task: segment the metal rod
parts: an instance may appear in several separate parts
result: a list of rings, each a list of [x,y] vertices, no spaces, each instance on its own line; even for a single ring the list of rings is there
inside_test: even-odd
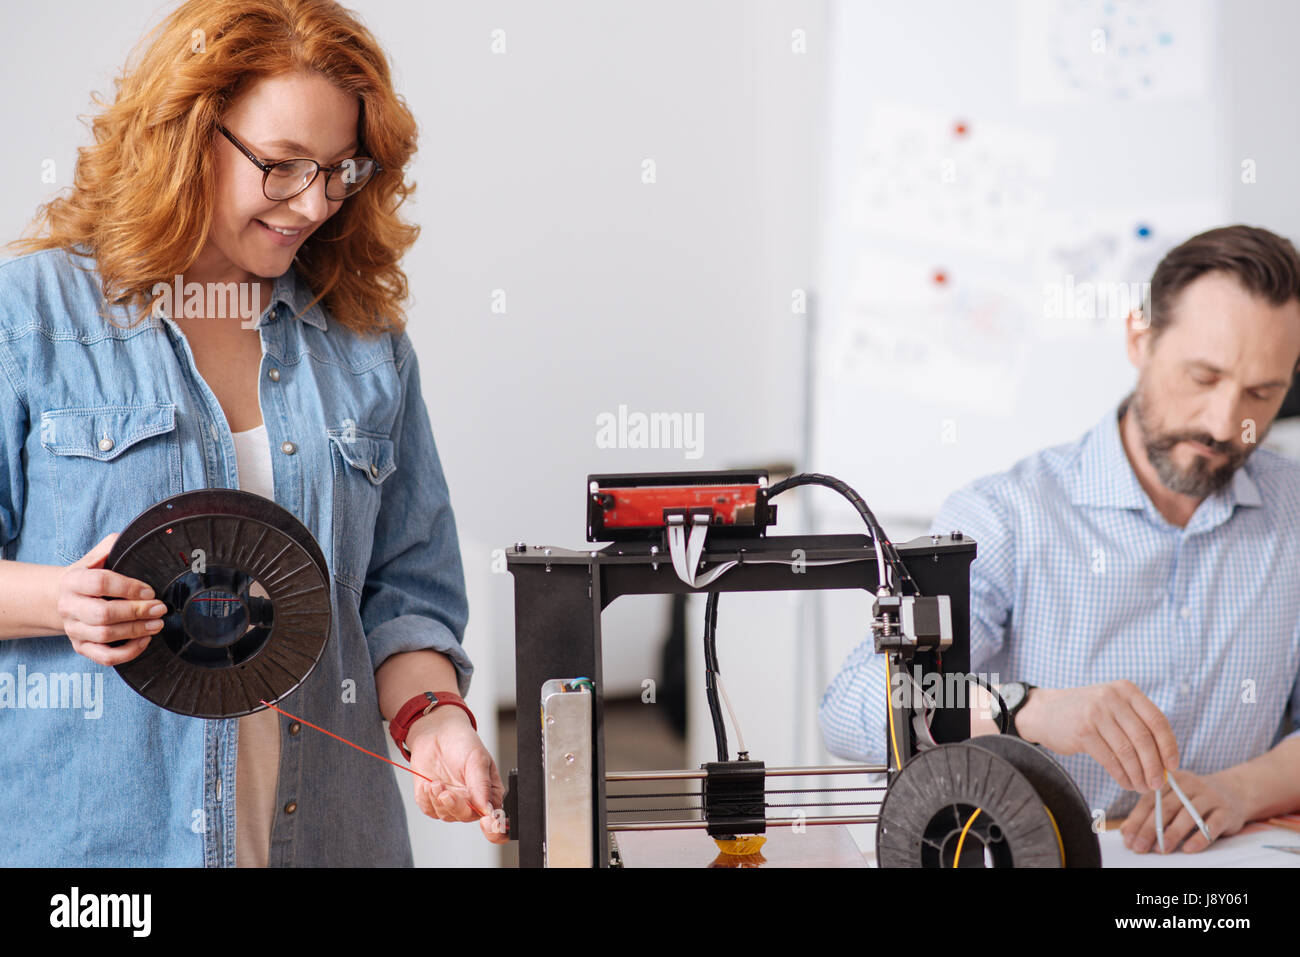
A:
[[[885,773],[889,770],[887,766],[867,765],[837,765],[827,766],[765,768],[765,776],[771,776]],[[667,770],[665,771],[630,771],[610,772],[606,774],[606,782],[662,780],[686,780],[703,779],[708,776],[704,770]]]
[[[671,771],[639,771],[611,772],[606,774],[606,782],[658,780],[673,780],[704,779],[706,775],[705,771],[675,770]]]
[[[764,808],[835,807],[845,806],[850,807],[878,807],[883,803],[879,800],[858,800],[853,801],[792,802],[780,803],[765,803]],[[657,808],[609,808],[608,813],[613,814],[682,812],[687,811],[701,811],[706,809],[701,805],[684,806]]]
[[[883,803],[879,800],[860,800],[856,801],[840,801],[806,802],[765,803],[765,808],[821,807],[856,806],[874,806],[878,807]]]
[[[887,791],[887,786],[878,785],[876,786],[824,788],[765,789],[766,795],[791,794],[851,793],[862,792]],[[702,792],[697,790],[688,792],[649,792],[607,793],[607,800],[652,799],[675,797],[700,797]]]
[[[877,823],[879,815],[849,816],[841,816],[780,819],[767,819],[766,827],[792,826],[796,824],[811,825],[824,825],[866,823]],[[709,826],[707,821],[661,822],[642,821],[611,824],[607,825],[607,831],[669,830],[682,829],[704,829]]]
[[[609,808],[607,812],[611,814],[622,813],[655,813],[685,811],[699,811],[703,810],[703,805],[694,805],[694,806],[660,808]]]
[[[765,776],[820,775],[878,773],[885,773],[890,769],[886,766],[868,765],[837,765],[833,766],[825,766],[765,768]]]
[[[855,792],[874,791],[887,791],[887,786],[879,786],[850,787],[828,788],[803,788],[781,789],[765,789],[765,793],[769,795],[776,794],[802,794]]]
[[[624,799],[651,799],[673,797],[700,797],[702,792],[698,790],[687,792],[636,792],[617,794],[611,793],[607,793],[607,800]]]

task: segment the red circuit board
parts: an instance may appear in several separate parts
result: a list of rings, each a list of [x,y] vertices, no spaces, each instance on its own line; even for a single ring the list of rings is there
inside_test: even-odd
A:
[[[712,486],[607,487],[599,489],[599,494],[613,497],[613,504],[602,506],[605,528],[651,528],[664,526],[664,509],[713,509],[712,524],[731,525],[753,525],[759,492],[758,485],[716,485]]]

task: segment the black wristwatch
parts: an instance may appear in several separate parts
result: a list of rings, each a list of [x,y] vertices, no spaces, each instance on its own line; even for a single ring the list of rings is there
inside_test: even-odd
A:
[[[1027,702],[1030,693],[1036,686],[1021,682],[1010,682],[998,686],[998,691],[1006,705],[1008,718],[1007,725],[1007,732],[1017,737],[1021,737],[1015,723],[1015,717]],[[995,721],[1000,723],[1000,710],[997,698],[991,700],[990,710]]]

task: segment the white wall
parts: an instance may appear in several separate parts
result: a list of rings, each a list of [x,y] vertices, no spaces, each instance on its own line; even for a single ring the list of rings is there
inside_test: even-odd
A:
[[[1288,0],[1232,0],[1220,22],[1224,69],[1222,80],[1228,91],[1230,106],[1226,116],[1228,132],[1226,152],[1234,172],[1238,172],[1243,159],[1256,160],[1257,181],[1249,184],[1234,176],[1232,207],[1234,221],[1264,226],[1300,244],[1300,204],[1297,200],[1297,159],[1300,155],[1300,121],[1293,107],[1295,89],[1300,88],[1300,60],[1295,55],[1295,37],[1300,34],[1300,6]]]
[[[585,540],[584,479],[593,472],[725,467],[791,456],[799,449],[799,327],[789,314],[790,290],[811,283],[815,155],[821,92],[821,3],[667,1],[653,5],[568,0],[549,3],[359,4],[397,62],[397,78],[423,125],[422,152],[412,176],[420,183],[418,214],[426,230],[410,262],[417,301],[413,331],[461,526],[492,549],[516,540],[579,548]],[[606,616],[606,691],[638,690],[642,677],[658,674],[658,649],[667,626],[667,604],[617,603]],[[703,457],[689,461],[683,451],[597,449],[596,415],[630,409],[703,414]],[[513,700],[513,602],[510,576],[494,581],[501,699]],[[798,26],[813,33],[811,54],[791,55],[790,34]],[[495,316],[490,309],[493,289],[505,290],[508,313]],[[507,54],[490,53],[491,31],[505,30]],[[658,183],[641,183],[642,160],[656,161]],[[488,552],[466,561],[490,563]]]

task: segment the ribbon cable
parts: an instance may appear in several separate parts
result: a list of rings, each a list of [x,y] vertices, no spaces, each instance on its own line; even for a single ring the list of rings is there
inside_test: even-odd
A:
[[[669,548],[675,572],[684,583],[697,588],[705,587],[741,562],[737,560],[723,562],[705,572],[699,572],[698,567],[703,555],[709,527],[709,516],[702,514],[692,515],[692,525],[688,528],[685,524],[685,516],[675,515],[668,517],[668,534]],[[764,564],[771,563],[808,566],[807,567],[850,563],[865,560],[858,558],[815,560],[769,559],[745,559],[748,564]]]
[[[704,587],[736,565],[737,561],[724,562],[706,572],[700,573],[698,567],[703,554],[709,526],[709,516],[704,514],[692,515],[692,526],[688,529],[684,523],[685,516],[669,516],[668,536],[670,553],[676,574],[685,583],[693,587]]]

